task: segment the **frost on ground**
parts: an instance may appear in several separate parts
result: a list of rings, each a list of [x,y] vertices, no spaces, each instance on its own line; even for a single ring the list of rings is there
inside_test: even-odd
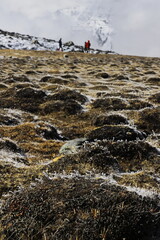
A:
[[[78,240],[93,239],[118,240],[122,239],[131,240],[156,240],[160,239],[159,221],[160,153],[160,125],[159,78],[160,60],[156,58],[149,58],[102,54],[91,54],[74,52],[40,51],[8,50],[0,50],[0,65],[1,71],[0,94],[0,190],[1,215],[0,230],[3,239],[27,239],[55,239]]]

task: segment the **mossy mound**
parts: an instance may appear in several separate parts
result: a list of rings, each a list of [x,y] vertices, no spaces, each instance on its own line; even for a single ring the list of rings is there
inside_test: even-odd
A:
[[[82,112],[83,108],[77,101],[71,99],[69,100],[62,101],[58,100],[56,102],[56,100],[51,101],[44,103],[46,104],[41,105],[41,110],[42,114],[49,114],[57,112],[61,112],[61,111],[65,113],[67,115],[74,115],[79,113]]]
[[[43,77],[40,81],[40,82],[44,83],[48,82],[47,83],[57,84],[62,85],[66,85],[70,82],[67,80],[63,79],[59,77],[56,77],[47,76]]]
[[[14,80],[17,82],[30,82],[29,78],[25,75],[13,75],[12,78]]]
[[[18,90],[15,96],[17,97],[15,98],[26,99],[32,99],[36,100],[37,98],[40,102],[44,101],[44,97],[46,97],[46,96],[45,92],[41,90],[35,89],[28,87],[29,88],[24,88],[20,90]]]
[[[97,240],[103,239],[114,240],[124,239],[135,240],[149,240],[158,239],[160,235],[160,231],[159,227],[160,223],[159,213],[160,209],[155,201],[147,198],[143,198],[134,193],[127,192],[124,188],[109,185],[105,182],[101,180],[89,180],[82,178],[69,179],[59,179],[51,181],[45,181],[44,184],[39,185],[32,189],[25,190],[10,197],[6,203],[2,206],[1,217],[1,234],[4,240],[12,237],[13,240],[22,239],[31,239],[35,240],[42,239],[66,239]]]
[[[142,129],[149,133],[152,133],[153,131],[157,133],[159,133],[160,131],[160,107],[156,107],[158,108],[146,109],[142,110],[144,111],[139,112],[138,116],[138,120],[137,118],[136,123],[140,129]]]
[[[92,106],[94,107],[92,108],[100,108],[104,110],[118,110],[125,109],[127,108],[127,104],[126,101],[120,98],[108,98],[110,97],[106,98],[108,97],[101,99],[97,99],[93,102]]]
[[[157,94],[153,94],[153,95],[149,97],[149,101],[150,100],[156,103],[160,103],[160,93],[155,93]]]
[[[62,173],[64,171],[68,173],[72,172],[77,171],[83,174],[85,174],[89,171],[93,171],[97,173],[102,172],[100,173],[105,173],[107,174],[114,171],[119,171],[119,165],[115,157],[112,156],[108,150],[108,148],[104,146],[103,147],[97,143],[93,143],[85,142],[85,140],[77,139],[76,138],[75,141],[79,142],[75,147],[74,144],[68,147],[65,152],[64,150],[66,144],[60,149],[60,153],[63,154],[58,161],[53,161],[53,163],[48,166],[47,171],[51,173],[56,172]],[[73,140],[69,142],[73,142],[74,140]]]
[[[0,125],[18,125],[20,122],[20,120],[14,117],[2,114],[0,114]]]
[[[86,135],[87,139],[91,141],[95,139],[100,140],[106,139],[111,140],[117,141],[120,140],[126,141],[124,140],[131,141],[138,139],[138,138],[142,140],[143,139],[147,136],[142,132],[136,130],[132,128],[131,127],[118,125],[114,126],[109,125],[105,125],[105,126],[97,128],[93,130],[87,134]]]
[[[160,84],[160,78],[158,77],[151,77],[147,79],[148,84],[149,83],[156,84]]]
[[[108,150],[110,153],[112,157],[116,158],[119,164],[121,170],[126,171],[133,171],[142,170],[144,166],[145,167],[148,168],[148,166],[154,166],[156,172],[157,170],[158,172],[158,166],[160,163],[160,158],[159,153],[157,149],[146,142],[142,141],[119,142],[116,142],[106,141],[108,142],[100,143],[109,149]]]
[[[83,104],[87,101],[87,97],[78,92],[74,90],[65,89],[63,90],[62,90],[58,92],[48,96],[47,100],[49,101],[53,100],[57,100],[66,101],[73,100],[77,101],[82,104]]]
[[[60,150],[61,155],[60,160],[55,162],[49,166],[48,171],[52,173],[55,172],[63,173],[63,170],[67,172],[77,171],[84,174],[89,171],[100,172],[107,174],[111,172],[134,171],[142,170],[144,168],[149,169],[149,165],[155,168],[155,172],[159,173],[158,167],[160,163],[160,158],[158,149],[143,141],[121,141],[113,142],[115,141],[105,140],[92,142],[88,142],[87,139],[76,139],[68,142],[70,144],[64,144]],[[78,145],[74,146],[77,141]]]
[[[105,79],[110,78],[110,75],[108,73],[104,72],[100,73],[99,73],[95,76],[99,78],[104,78]]]
[[[129,105],[128,109],[137,110],[149,107],[153,107],[153,105],[148,102],[143,101],[139,100],[135,99],[137,100],[129,100]]]
[[[21,148],[14,142],[9,139],[0,139],[0,149],[4,149],[4,148],[8,150],[22,154],[23,154],[23,152]]]
[[[19,109],[33,113],[38,113],[39,111],[39,106],[44,100],[44,99],[46,96],[45,92],[42,90],[36,89],[29,87],[25,88],[23,88],[17,91],[15,88],[11,88],[4,92],[3,93],[1,96],[1,108],[15,108]]]
[[[128,124],[128,120],[124,117],[120,115],[112,114],[114,115],[101,115],[97,116],[94,120],[93,118],[93,125],[97,126],[110,125]]]

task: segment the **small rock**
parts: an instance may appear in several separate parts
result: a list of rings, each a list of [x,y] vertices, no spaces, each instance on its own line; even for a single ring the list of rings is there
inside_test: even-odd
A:
[[[59,152],[61,154],[73,154],[77,153],[87,139],[85,138],[76,138],[78,139],[74,139],[69,141],[62,146]]]

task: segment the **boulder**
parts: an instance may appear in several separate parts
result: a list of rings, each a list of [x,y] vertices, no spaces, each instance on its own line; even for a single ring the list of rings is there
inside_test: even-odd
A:
[[[65,43],[64,44],[65,47],[69,47],[74,46],[74,42],[73,41],[69,41]]]

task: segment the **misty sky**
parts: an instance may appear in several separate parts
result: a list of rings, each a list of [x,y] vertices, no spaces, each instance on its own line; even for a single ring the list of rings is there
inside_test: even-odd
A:
[[[57,40],[62,37],[64,41],[74,40],[75,43],[83,45],[85,40],[90,37],[89,33],[87,34],[87,29],[84,29],[84,36],[82,30],[80,33],[76,32],[76,35],[71,29],[74,23],[74,19],[62,17],[57,19],[55,16],[55,11],[59,9],[74,7],[83,7],[84,9],[88,9],[94,16],[98,12],[109,17],[113,31],[112,36],[113,50],[119,53],[132,55],[151,56],[156,56],[160,57],[160,28],[159,30],[160,22],[160,0],[99,0],[25,0],[0,0],[0,29],[4,30],[13,31],[26,34],[54,39]],[[94,47],[94,41],[91,47]]]

